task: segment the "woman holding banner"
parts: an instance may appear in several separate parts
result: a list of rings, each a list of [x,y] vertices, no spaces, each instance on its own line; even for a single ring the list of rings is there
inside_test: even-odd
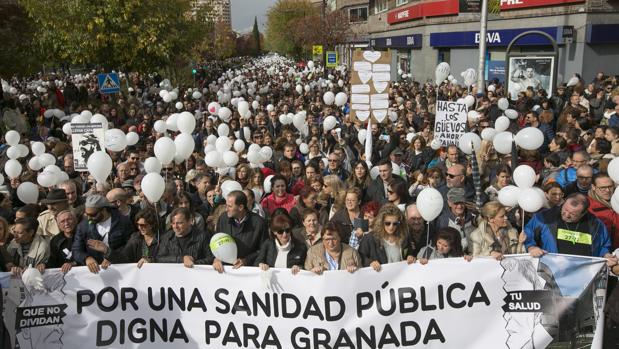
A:
[[[306,258],[307,252],[307,248],[304,243],[296,240],[292,238],[292,221],[285,213],[274,217],[270,225],[270,238],[261,245],[259,253],[255,261],[255,265],[266,271],[271,267],[282,268],[290,268],[293,274],[297,274],[302,268]]]
[[[473,257],[482,256],[489,256],[501,261],[504,254],[512,254],[525,253],[524,244],[527,235],[523,232],[519,234],[509,223],[505,207],[497,201],[490,201],[483,206],[481,210],[481,220],[476,230],[471,233],[470,238],[471,249]]]
[[[358,252],[347,244],[343,243],[339,232],[334,224],[329,222],[325,226],[322,235],[322,242],[313,246],[308,250],[307,257],[305,261],[305,269],[313,272],[319,275],[325,271],[336,270],[346,270],[351,273],[355,272],[361,265],[361,258]]]

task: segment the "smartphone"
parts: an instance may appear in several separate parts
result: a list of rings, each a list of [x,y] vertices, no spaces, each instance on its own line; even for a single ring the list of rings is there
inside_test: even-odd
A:
[[[354,218],[353,224],[353,228],[356,230],[358,228],[365,232],[369,231],[369,221],[365,219],[358,218]]]

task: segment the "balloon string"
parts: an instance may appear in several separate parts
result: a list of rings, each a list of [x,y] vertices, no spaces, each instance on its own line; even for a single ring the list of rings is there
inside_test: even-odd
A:
[[[525,212],[523,208],[521,208],[522,212],[522,222],[521,229],[524,230],[525,220]]]
[[[430,230],[429,223],[431,222],[426,222],[427,226],[427,230],[426,243],[426,247],[430,246],[429,245],[429,238]]]

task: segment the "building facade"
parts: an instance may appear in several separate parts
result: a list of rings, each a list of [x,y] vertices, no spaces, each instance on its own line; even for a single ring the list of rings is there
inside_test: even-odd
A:
[[[229,26],[231,26],[231,17],[230,4],[230,0],[198,0],[197,3],[204,3],[210,5],[212,8],[211,16],[211,20],[215,22],[221,22],[225,23]]]
[[[442,61],[449,63],[456,78],[467,68],[477,69],[479,58],[480,1],[462,0],[372,0],[366,1],[340,0],[337,7],[350,11],[354,15],[367,12],[367,19],[349,15],[352,27],[366,31],[367,43],[369,47],[379,50],[392,49],[392,78],[397,79],[398,70],[410,74],[418,81],[433,79],[435,66]],[[550,36],[557,44],[556,76],[558,82],[566,81],[573,73],[579,73],[586,79],[591,79],[599,70],[609,74],[619,74],[619,66],[615,63],[619,55],[619,0],[501,0],[501,10],[499,14],[489,16],[488,23],[486,65],[486,78],[504,81],[508,63],[507,47],[516,36],[530,30],[540,31]],[[555,52],[550,40],[539,34],[525,36],[516,42],[511,51],[512,55],[546,56]]]

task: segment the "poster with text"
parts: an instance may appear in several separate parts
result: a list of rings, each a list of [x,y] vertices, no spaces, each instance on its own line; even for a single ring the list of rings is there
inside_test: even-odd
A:
[[[440,141],[442,147],[453,145],[459,146],[458,145],[459,138],[466,132],[467,116],[468,110],[466,104],[462,103],[447,101],[437,101],[436,108],[434,131],[434,138]]]
[[[74,167],[76,171],[88,171],[86,164],[90,155],[96,151],[100,151],[105,150],[104,139],[105,131],[101,123],[71,123],[71,135],[74,160]]]

